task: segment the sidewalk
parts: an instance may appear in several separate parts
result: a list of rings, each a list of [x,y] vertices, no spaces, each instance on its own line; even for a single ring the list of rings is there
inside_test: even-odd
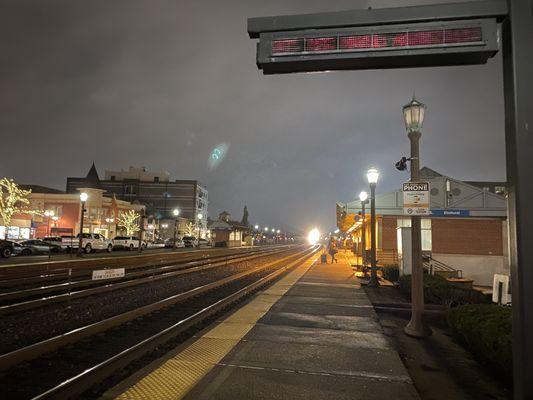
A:
[[[353,275],[347,255],[340,252],[338,264],[316,264],[278,301],[270,309],[226,357],[222,359],[186,397],[186,399],[318,399],[418,399],[418,395],[398,355],[384,335],[371,303]]]

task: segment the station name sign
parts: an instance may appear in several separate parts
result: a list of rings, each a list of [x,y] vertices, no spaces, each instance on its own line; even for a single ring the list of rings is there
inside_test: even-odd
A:
[[[257,57],[257,65],[266,74],[327,70],[389,68],[450,65],[483,64],[499,50],[499,30],[495,19],[487,19],[447,21],[389,25],[365,26],[363,27],[276,32],[260,33]]]

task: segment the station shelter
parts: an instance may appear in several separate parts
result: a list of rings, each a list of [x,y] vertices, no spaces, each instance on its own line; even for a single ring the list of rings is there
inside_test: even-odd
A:
[[[209,225],[209,229],[211,233],[211,237],[214,247],[241,247],[247,235],[250,231],[250,227],[242,222],[231,220],[231,215],[225,211],[220,213],[217,221],[212,221]]]
[[[507,204],[505,183],[493,182],[473,182],[461,181],[441,174],[425,166],[421,171],[421,180],[430,182],[430,215],[422,219],[421,224],[422,252],[450,270],[460,271],[461,275],[473,280],[475,285],[484,286],[492,286],[494,274],[509,274],[508,262],[507,215]],[[398,229],[410,227],[410,217],[403,213],[403,191],[399,189],[391,192],[376,195],[376,257],[380,266],[398,264],[398,258],[401,248]],[[354,252],[361,258],[361,241],[363,223],[361,203],[358,199],[347,203],[336,202],[337,226],[348,237]],[[370,207],[367,203],[365,217],[365,244],[367,256],[370,251]]]

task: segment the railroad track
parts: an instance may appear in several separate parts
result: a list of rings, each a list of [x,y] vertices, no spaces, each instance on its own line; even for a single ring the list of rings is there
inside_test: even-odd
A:
[[[238,248],[228,249],[203,249],[187,252],[176,252],[143,254],[85,259],[76,259],[24,264],[6,265],[0,265],[0,288],[9,288],[26,285],[39,284],[44,281],[51,282],[57,280],[75,279],[79,277],[85,277],[91,274],[93,269],[120,268],[126,265],[130,268],[145,268],[154,266],[169,265],[176,262],[183,262],[197,259],[229,256],[249,251],[257,251],[257,248],[242,249]]]
[[[153,282],[163,279],[167,279],[188,273],[207,270],[228,264],[228,262],[237,262],[251,260],[265,255],[283,252],[288,250],[287,248],[275,249],[269,248],[226,256],[222,255],[211,258],[203,258],[182,263],[144,268],[138,266],[127,270],[124,278],[105,280],[99,280],[85,279],[37,287],[9,292],[0,293],[0,315],[4,315],[69,300]],[[57,293],[51,296],[41,297],[52,293]]]
[[[302,250],[276,260],[261,264],[253,268],[200,286],[149,305],[127,312],[0,356],[0,369],[10,368],[25,362],[21,368],[28,373],[43,373],[42,364],[49,366],[62,361],[66,356],[60,352],[45,359],[35,360],[33,364],[27,362],[41,355],[70,346],[73,353],[78,352],[79,360],[76,365],[79,372],[74,376],[66,377],[59,382],[50,382],[51,387],[31,399],[55,399],[78,398],[78,395],[130,363],[149,353],[162,344],[181,334],[246,297],[251,293],[272,282],[288,270],[298,265],[317,252],[319,248],[315,247]],[[83,347],[92,354],[102,355],[102,359],[91,365],[85,365],[84,353],[79,349]],[[121,346],[117,341],[124,340],[131,342],[128,346]],[[9,371],[2,373],[2,379],[10,379]],[[31,382],[41,380],[31,374]],[[21,370],[13,372],[15,376],[20,376]],[[127,328],[127,336],[123,335]],[[24,385],[21,381],[16,385]],[[176,315],[181,317],[176,321]],[[100,334],[107,331],[106,335]]]

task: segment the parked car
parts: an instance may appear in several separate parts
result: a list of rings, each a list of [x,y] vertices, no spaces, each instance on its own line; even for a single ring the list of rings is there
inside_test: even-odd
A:
[[[83,233],[82,240],[82,248],[85,253],[90,253],[95,250],[105,250],[110,253],[113,249],[113,242],[110,240],[105,238],[103,235],[95,233]],[[75,237],[63,237],[61,247],[69,251],[72,250],[77,250],[79,246],[79,234]]]
[[[184,236],[182,239],[184,243],[185,247],[196,247],[198,242],[196,238],[192,236]]]
[[[184,240],[177,238],[174,244],[174,238],[170,238],[165,240],[165,248],[184,248],[185,246]]]
[[[40,239],[42,240],[49,243],[56,245],[61,246],[62,242],[62,237],[60,236],[50,236]]]
[[[166,247],[166,245],[165,241],[161,239],[159,239],[149,242],[147,242],[147,248],[162,248]]]
[[[139,248],[139,239],[138,237],[130,236],[118,236],[113,239],[113,249],[127,249],[131,251],[132,251]],[[147,244],[144,240],[141,245],[143,249],[147,247]]]
[[[199,247],[204,246],[209,246],[209,247],[211,246],[211,242],[208,240],[203,238],[199,238],[201,239],[198,239]]]
[[[24,240],[26,241],[18,242],[21,248],[16,250],[20,255],[27,256],[37,254],[60,253],[62,249],[60,245],[54,244],[37,239]]]
[[[9,258],[14,252],[14,242],[6,240],[0,240],[0,257],[5,258]]]

